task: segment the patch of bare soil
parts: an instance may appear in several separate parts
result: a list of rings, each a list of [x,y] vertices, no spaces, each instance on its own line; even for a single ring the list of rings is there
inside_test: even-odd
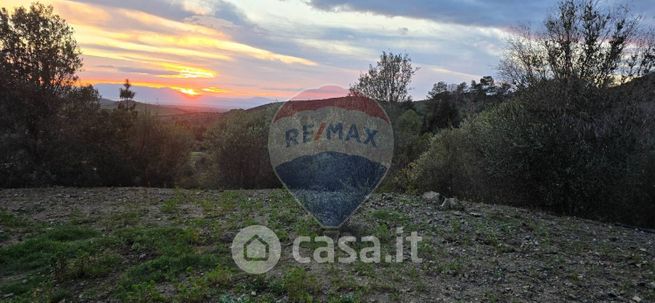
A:
[[[642,230],[576,218],[555,216],[541,212],[505,206],[463,202],[464,210],[442,210],[439,205],[415,196],[392,194],[374,194],[339,232],[326,232],[281,190],[228,191],[139,188],[55,188],[0,189],[0,210],[11,216],[47,226],[63,223],[85,226],[106,235],[131,227],[153,228],[159,226],[174,226],[197,230],[200,239],[194,248],[195,253],[218,254],[229,264],[229,246],[232,238],[240,228],[253,224],[268,225],[281,236],[283,252],[282,260],[273,270],[263,276],[264,282],[239,272],[233,264],[227,267],[233,273],[231,282],[221,289],[206,289],[199,301],[215,302],[227,295],[237,302],[298,300],[287,274],[298,267],[311,278],[301,279],[299,289],[308,288],[307,295],[316,300],[386,302],[655,302],[655,234]],[[291,244],[296,236],[326,234],[334,238],[345,235],[360,237],[374,235],[382,239],[383,256],[394,248],[396,227],[402,227],[405,235],[415,230],[423,239],[419,247],[420,264],[407,260],[403,263],[299,264],[291,256]],[[112,283],[78,278],[62,283],[75,291],[96,287],[96,298],[74,296],[74,301],[122,301],[114,288],[114,281],[124,280],[129,268],[157,257],[133,252],[127,247],[117,252],[126,260],[105,278]],[[167,299],[186,301],[181,286],[206,274],[200,270],[180,273],[156,284]],[[2,250],[17,245],[41,232],[24,227],[19,228],[0,222]],[[19,295],[0,292],[0,300],[10,300]],[[2,276],[2,283],[29,272]],[[314,247],[304,247],[302,254],[310,257]]]

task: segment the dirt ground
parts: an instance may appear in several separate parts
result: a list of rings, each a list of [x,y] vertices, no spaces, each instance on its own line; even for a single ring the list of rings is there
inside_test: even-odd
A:
[[[339,231],[325,231],[283,190],[222,191],[143,188],[54,188],[0,189],[0,300],[10,302],[48,301],[115,302],[317,302],[655,302],[655,234],[649,231],[505,206],[463,202],[466,210],[446,211],[420,197],[385,193],[373,195]],[[393,254],[397,227],[402,227],[405,237],[415,230],[423,239],[418,247],[421,264],[409,261],[373,264],[359,261],[349,264],[300,264],[292,258],[291,244],[297,236],[375,236],[381,239],[382,255]],[[251,275],[241,272],[231,259],[230,246],[233,237],[242,228],[254,224],[266,225],[275,231],[282,241],[282,258],[273,270],[263,275]],[[313,244],[302,247],[302,253],[309,257],[317,246]]]

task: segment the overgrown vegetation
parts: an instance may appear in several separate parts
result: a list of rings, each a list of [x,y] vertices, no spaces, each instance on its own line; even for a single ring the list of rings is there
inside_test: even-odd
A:
[[[97,91],[91,86],[78,87],[76,74],[82,66],[79,49],[72,35],[73,30],[48,6],[33,4],[30,8],[19,7],[11,15],[4,7],[0,12],[0,97],[0,173],[3,177],[0,182],[2,187],[33,186],[53,184],[81,186],[108,185],[127,185],[172,186],[180,168],[185,164],[190,150],[188,136],[185,131],[154,118],[147,112],[136,112],[127,102],[135,95],[127,88],[125,92],[121,91],[122,103],[127,105],[113,111],[101,110]]]
[[[214,187],[239,188],[266,188],[279,187],[280,185],[271,167],[268,152],[268,135],[270,122],[278,106],[269,106],[264,108],[245,111],[241,110],[233,111],[217,122],[208,132],[205,144],[213,164],[210,174]]]
[[[428,151],[405,171],[404,178],[409,181],[409,187],[418,190],[436,189],[450,195],[482,201],[542,208],[564,214],[619,221],[638,225],[655,226],[655,194],[653,190],[655,153],[653,90],[653,78],[650,74],[628,85],[618,85],[626,77],[619,77],[623,68],[631,67],[628,78],[648,73],[654,61],[653,47],[633,49],[628,52],[627,41],[636,37],[636,19],[603,11],[593,2],[563,1],[555,15],[546,22],[544,31],[537,39],[514,41],[501,69],[519,88],[512,99],[465,121],[461,128],[442,131],[435,136]],[[636,64],[633,58],[642,58]]]

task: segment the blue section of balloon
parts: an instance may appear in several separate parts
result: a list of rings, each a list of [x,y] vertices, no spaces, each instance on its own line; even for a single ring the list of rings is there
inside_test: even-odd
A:
[[[370,160],[364,157],[336,152],[322,152],[314,155],[302,156],[281,164],[275,167],[276,172],[281,180],[303,205],[306,209],[313,213],[323,226],[333,227],[338,226],[347,219],[366,197],[370,193],[374,190],[377,185],[385,175],[387,168],[379,163]]]

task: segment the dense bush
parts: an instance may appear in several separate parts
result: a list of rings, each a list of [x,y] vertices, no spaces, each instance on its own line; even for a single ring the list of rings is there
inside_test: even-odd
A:
[[[133,184],[151,186],[173,186],[187,160],[191,151],[192,137],[191,133],[185,129],[163,121],[147,113],[140,113],[130,133],[129,139],[129,153],[128,158],[134,170],[132,176]]]
[[[202,186],[225,188],[265,188],[280,187],[279,182],[272,169],[268,153],[268,135],[270,122],[278,107],[274,105],[250,110],[235,110],[228,113],[209,129],[205,139],[206,149],[212,164],[207,167],[210,171]]]
[[[464,123],[461,128],[443,131],[436,136],[427,152],[404,173],[411,187],[418,190],[437,190],[452,195],[489,202],[538,207],[565,214],[623,221],[636,224],[655,225],[655,197],[653,190],[653,168],[654,154],[653,113],[644,102],[633,102],[634,96],[624,92],[622,88],[606,89],[591,88],[579,83],[565,89],[562,83],[551,80],[524,91],[511,101],[497,106]]]
[[[392,120],[394,135],[394,148],[392,164],[385,179],[381,185],[381,190],[400,191],[405,190],[404,183],[398,179],[398,175],[411,163],[419,157],[424,152],[428,145],[431,135],[430,133],[421,134],[422,123],[421,118],[414,109],[407,109],[399,115],[392,115]]]
[[[403,174],[411,188],[440,190],[449,194],[481,201],[538,207],[565,214],[620,221],[638,225],[655,226],[655,173],[653,165],[655,161],[655,112],[653,104],[654,76],[651,72],[655,62],[653,37],[639,30],[638,18],[623,10],[606,10],[594,1],[563,0],[537,33],[527,30],[511,41],[500,67],[501,75],[518,89],[512,101],[497,105],[464,122],[461,129],[446,131],[437,135],[429,150]],[[489,83],[488,79],[481,80],[482,87]]]
[[[77,109],[71,108],[61,112],[58,119],[52,120],[52,129],[43,133],[38,146],[41,159],[38,165],[32,154],[24,147],[28,139],[16,134],[4,133],[0,146],[3,164],[0,168],[3,177],[0,186],[9,187],[52,185],[87,186],[174,186],[189,156],[192,136],[184,129],[160,120],[146,112],[144,113],[100,110],[96,100],[92,98],[82,102],[76,102]],[[87,94],[97,94],[91,87],[79,89]]]

